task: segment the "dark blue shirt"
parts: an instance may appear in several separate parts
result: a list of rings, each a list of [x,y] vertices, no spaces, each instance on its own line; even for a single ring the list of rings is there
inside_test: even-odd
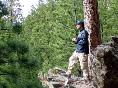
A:
[[[81,53],[89,54],[87,53],[89,53],[89,49],[88,38],[88,33],[85,29],[81,29],[77,37],[76,46],[76,52]]]

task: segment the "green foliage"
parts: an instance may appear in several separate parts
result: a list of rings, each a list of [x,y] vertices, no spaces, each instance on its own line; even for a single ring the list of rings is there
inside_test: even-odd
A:
[[[5,41],[0,41],[0,77],[4,78],[4,79],[8,81],[5,83],[9,83],[13,85],[12,88],[16,88],[18,85],[15,84],[18,83],[18,82],[23,80],[25,78],[27,81],[28,79],[26,78],[28,78],[32,75],[26,76],[28,75],[24,76],[24,74],[32,74],[33,77],[33,71],[35,74],[35,75],[36,76],[35,70],[36,69],[33,68],[37,68],[33,66],[37,66],[35,65],[37,62],[37,60],[32,59],[28,59],[27,52],[28,52],[28,48],[25,43],[21,43],[21,41],[8,39],[5,43]],[[21,71],[25,69],[25,70],[27,71],[23,72]],[[29,85],[25,82],[24,83],[25,85]],[[35,78],[35,79],[36,81],[36,78],[37,77],[32,78],[33,81],[34,78]],[[30,70],[33,69],[31,72],[28,71]],[[24,84],[21,84],[18,86],[22,85]],[[35,86],[37,85],[31,84]],[[27,60],[24,59],[27,58]],[[33,82],[35,83],[37,81]],[[2,83],[1,86],[3,85]],[[28,87],[23,87],[26,88]],[[22,76],[23,74],[23,78]]]
[[[13,25],[12,21],[7,20],[4,20],[2,16],[7,15],[4,12],[6,11],[1,8],[0,8],[2,12],[0,12],[4,15],[1,15],[0,20],[0,28],[1,26],[0,35],[0,88],[43,88],[37,78],[38,70],[37,72],[38,67],[37,62],[38,64],[38,60],[36,58],[32,57],[30,57],[29,51],[29,47],[26,42],[22,40],[23,38],[21,36],[22,31],[22,27],[21,23],[17,23]],[[7,30],[2,30],[2,29],[6,29]],[[1,3],[0,1],[0,5],[1,7]],[[3,3],[2,5],[4,6]]]
[[[118,32],[117,25],[118,27],[118,22],[116,18],[118,17],[118,8],[117,10],[118,6],[117,7],[118,2],[116,0],[106,1],[103,2],[103,0],[99,0],[99,6],[100,18],[101,26],[102,36],[103,42],[107,42],[111,40],[111,36],[118,36]]]
[[[68,59],[71,55],[74,50],[75,45],[72,43],[71,39],[76,36],[77,31],[75,30],[75,26],[74,26],[76,19],[84,18],[83,17],[83,11],[82,0],[48,0],[48,4],[39,4],[38,8],[32,11],[31,15],[28,16],[22,24],[17,22],[17,23],[13,25],[12,21],[8,20],[9,21],[6,21],[1,17],[8,14],[5,14],[6,10],[3,10],[2,7],[3,4],[0,3],[0,7],[2,12],[1,14],[2,14],[0,18],[0,29],[7,29],[5,30],[0,30],[0,88],[43,88],[40,82],[38,81],[37,76],[38,72],[48,73],[47,72],[48,70],[56,66],[58,67],[65,68],[66,70],[68,63]],[[101,31],[103,42],[109,41],[111,36],[117,36],[118,34],[117,25],[118,27],[118,22],[116,18],[118,17],[117,12],[118,12],[117,5],[118,4],[116,0],[114,0],[107,2],[103,2],[103,0],[99,0],[99,7],[100,17],[101,27]],[[75,71],[81,67],[76,66],[76,67],[73,71],[77,74]]]
[[[62,66],[60,67],[66,68],[68,63],[68,59],[71,54],[72,51],[73,53],[74,48],[74,44],[72,44],[71,39],[71,38],[76,36],[75,33],[74,26],[73,26],[75,22],[75,18],[81,18],[82,16],[82,14],[78,12],[82,12],[82,1],[75,1],[69,0],[70,1],[62,0],[64,1],[60,0],[55,2],[50,0],[48,4],[45,4],[39,5],[39,8],[32,12],[31,16],[28,16],[26,20],[25,19],[23,35],[25,41],[28,43],[29,47],[30,54],[32,57],[36,57],[39,61],[39,65],[40,71],[47,72],[49,69],[50,68],[57,66]],[[76,12],[74,11],[77,10]]]
[[[3,18],[1,18],[5,15],[8,15],[8,11],[6,7],[2,2],[1,0],[0,2],[0,30],[5,30],[5,22]]]
[[[18,22],[14,24],[12,28],[12,31],[15,33],[20,34],[22,31],[22,24],[19,22]]]
[[[0,18],[3,16],[8,14],[8,11],[6,7],[2,2],[1,0],[0,2]]]
[[[68,59],[74,50],[74,44],[72,44],[71,39],[73,37],[75,37],[76,31],[74,31],[75,27],[74,28],[74,24],[77,18],[78,19],[83,18],[83,11],[82,0],[60,0],[52,1],[54,0],[49,0],[47,4],[40,4],[38,9],[37,9],[34,11],[32,11],[32,14],[27,17],[24,23],[24,27],[23,34],[24,39],[28,44],[30,48],[29,47],[30,56],[33,57],[38,58],[40,71],[47,72],[49,68],[55,67],[56,66],[60,66],[63,68],[67,68],[68,60]],[[117,28],[116,30],[117,23],[116,19],[117,15],[117,7],[112,1],[108,2],[107,3],[100,0],[99,1],[99,7],[100,17],[101,27],[101,31],[103,42],[109,41],[110,40],[110,36],[118,35]],[[108,3],[108,8],[105,7],[105,3],[107,4]],[[116,2],[116,0],[113,1]]]

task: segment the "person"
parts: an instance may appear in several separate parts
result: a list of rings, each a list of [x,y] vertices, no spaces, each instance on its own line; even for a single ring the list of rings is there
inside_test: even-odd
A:
[[[72,55],[69,59],[68,69],[66,73],[67,77],[68,75],[66,82],[65,80],[65,85],[67,85],[71,79],[72,71],[72,70],[74,66],[78,61],[79,59],[81,69],[83,74],[83,78],[86,80],[90,79],[89,78],[88,63],[88,57],[89,51],[88,36],[88,32],[85,30],[84,25],[84,21],[82,21],[78,20],[76,24],[76,29],[80,31],[79,32],[77,38],[73,38],[72,41],[76,44],[76,48]]]

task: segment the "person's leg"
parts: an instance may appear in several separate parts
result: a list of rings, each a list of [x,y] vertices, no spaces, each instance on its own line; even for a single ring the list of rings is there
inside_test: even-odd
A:
[[[66,73],[67,74],[67,78],[65,82],[65,86],[72,81],[71,77],[73,66],[74,68],[74,64],[78,62],[78,57],[76,51],[75,51],[69,59],[68,69]]]
[[[88,66],[88,55],[83,53],[78,53],[78,57],[80,62],[81,69],[83,72],[83,78],[88,79],[89,75]]]
[[[74,51],[74,52],[70,58],[69,59],[68,69],[66,73],[67,75],[71,75],[73,67],[74,67],[74,63],[75,65],[78,61],[78,57],[76,51]]]

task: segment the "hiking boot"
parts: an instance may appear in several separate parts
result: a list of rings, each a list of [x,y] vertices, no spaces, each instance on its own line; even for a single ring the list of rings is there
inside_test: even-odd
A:
[[[72,78],[67,78],[64,85],[66,86],[72,82]]]

